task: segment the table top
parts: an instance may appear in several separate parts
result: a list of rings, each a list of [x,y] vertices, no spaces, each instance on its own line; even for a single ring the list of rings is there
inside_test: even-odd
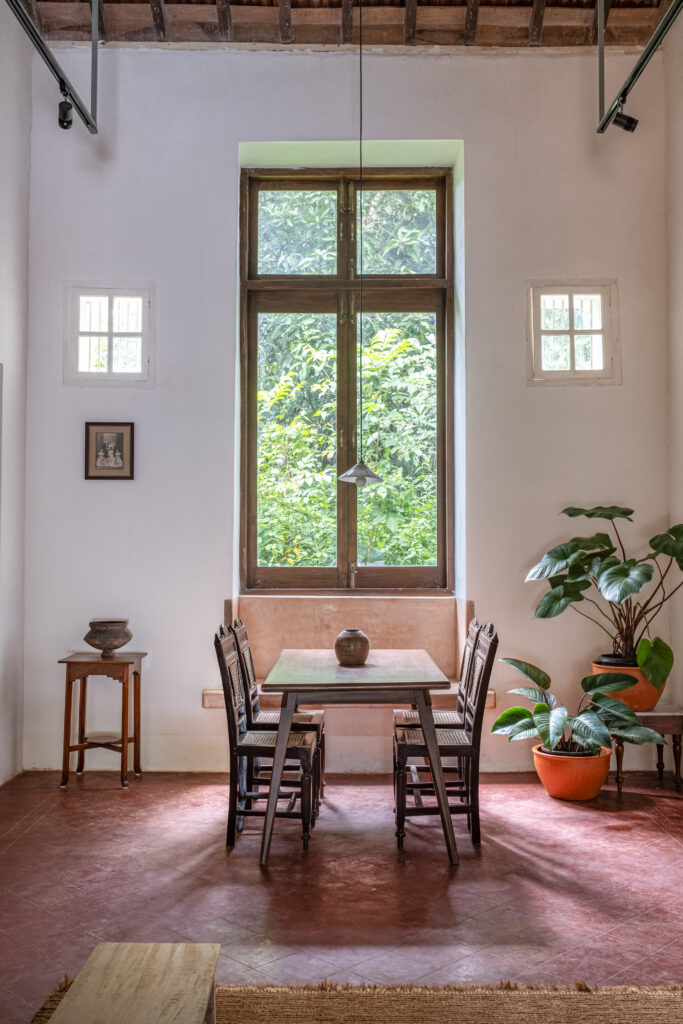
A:
[[[326,649],[287,649],[282,651],[262,686],[262,692],[306,691],[325,692],[353,691],[360,695],[364,691],[434,689],[447,689],[451,686],[448,679],[425,650],[371,649],[365,665],[358,667],[344,667],[339,665],[334,651]]]
[[[106,664],[118,663],[121,664],[130,664],[136,662],[147,655],[147,652],[135,652],[131,651],[118,653],[117,651],[111,658],[104,658],[95,650],[88,652],[76,652],[59,660],[58,664],[83,663],[90,663],[94,662]]]

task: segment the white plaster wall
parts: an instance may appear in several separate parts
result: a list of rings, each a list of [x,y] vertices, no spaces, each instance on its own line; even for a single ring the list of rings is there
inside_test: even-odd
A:
[[[0,488],[0,783],[21,769],[23,641],[24,611],[24,490],[28,261],[28,202],[31,102],[30,46],[6,5],[0,5],[0,95],[5,99],[0,138],[0,360],[2,367],[0,401],[1,419]]]
[[[671,522],[683,522],[683,21],[679,18],[668,34],[664,48],[667,121],[666,180],[667,214],[669,334],[670,357],[670,393],[671,431],[670,442]],[[672,610],[672,632],[675,652],[679,660],[675,667],[670,687],[671,695],[679,705],[683,699],[683,600],[678,600]]]
[[[144,764],[149,768],[220,768],[226,764],[223,714],[200,710],[200,688],[217,683],[211,637],[233,579],[238,143],[245,141],[353,139],[357,131],[357,58],[335,53],[133,50],[102,52],[100,139],[92,140],[78,124],[67,134],[55,125],[55,95],[40,68],[35,68],[31,227],[31,305],[29,369],[27,623],[40,624],[41,644],[26,644],[26,766],[54,766],[59,762],[63,685],[56,659],[79,642],[92,615],[129,615],[135,647],[149,650],[143,682]],[[632,502],[639,514],[635,536],[648,537],[667,520],[667,348],[663,77],[662,57],[655,59],[628,108],[642,120],[636,134],[596,135],[595,57],[538,52],[491,56],[367,54],[365,124],[370,139],[464,139],[467,407],[466,580],[459,590],[475,600],[479,617],[496,621],[505,654],[536,660],[555,676],[559,692],[573,700],[591,656],[601,651],[600,635],[576,616],[538,623],[531,616],[540,591],[521,582],[534,559],[573,528],[555,517],[560,508],[570,503]],[[615,277],[619,285],[624,382],[622,387],[546,389],[526,387],[524,284],[529,277]],[[159,361],[156,390],[89,390],[61,384],[63,281],[88,278],[157,281]],[[98,418],[136,421],[136,481],[129,483],[85,482],[82,467],[83,422]],[[524,768],[531,765],[529,747],[488,736],[483,756],[486,768]],[[99,682],[93,695],[93,719],[116,715],[115,686]],[[87,82],[87,52],[65,48],[59,54],[79,82]],[[609,54],[610,74],[615,89],[632,66],[633,54]],[[493,682],[503,706],[513,673],[498,665]],[[369,735],[366,765],[380,745]]]

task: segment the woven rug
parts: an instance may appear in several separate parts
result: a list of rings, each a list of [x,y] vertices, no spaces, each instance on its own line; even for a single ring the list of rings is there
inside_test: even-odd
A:
[[[328,983],[303,987],[216,987],[217,1024],[508,1024],[516,1019],[530,1024],[683,1024],[683,986],[661,987],[590,987],[582,983],[572,987],[519,987],[503,981],[499,986],[464,987],[374,986],[335,986]],[[68,987],[67,983],[51,996],[33,1019],[32,1024],[46,1024]]]

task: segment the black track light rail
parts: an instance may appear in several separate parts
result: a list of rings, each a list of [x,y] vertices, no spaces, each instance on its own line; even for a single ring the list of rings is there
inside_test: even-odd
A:
[[[597,129],[597,133],[604,133],[613,122],[628,131],[634,131],[638,120],[623,114],[622,109],[632,89],[639,79],[676,18],[683,8],[683,0],[673,0],[656,28],[642,53],[609,108],[605,111],[604,76],[604,39],[605,31],[604,0],[598,0],[598,36],[599,58],[599,109],[600,119]]]
[[[71,103],[92,135],[98,134],[97,115],[98,72],[98,14],[99,0],[92,0],[91,100],[91,106],[89,110],[70,81],[64,70],[36,27],[20,0],[6,0],[9,7],[57,81],[64,101]],[[64,127],[70,127],[70,122],[62,125],[60,109],[60,124]]]

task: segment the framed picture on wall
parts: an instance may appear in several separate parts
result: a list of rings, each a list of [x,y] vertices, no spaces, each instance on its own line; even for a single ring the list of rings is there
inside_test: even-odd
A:
[[[105,422],[101,423],[87,422],[85,426],[85,479],[119,479],[132,480],[134,476],[134,423]]]

